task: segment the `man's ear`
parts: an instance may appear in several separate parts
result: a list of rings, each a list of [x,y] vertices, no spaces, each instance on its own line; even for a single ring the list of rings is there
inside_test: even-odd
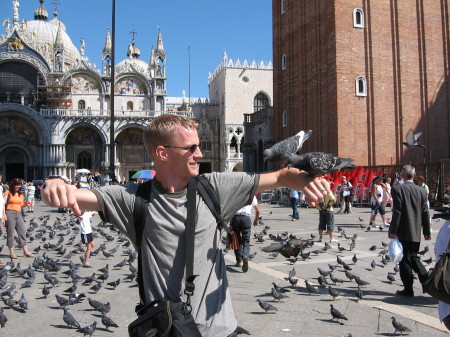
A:
[[[160,160],[165,161],[167,160],[167,152],[164,146],[160,145],[156,147],[155,152],[156,158]]]

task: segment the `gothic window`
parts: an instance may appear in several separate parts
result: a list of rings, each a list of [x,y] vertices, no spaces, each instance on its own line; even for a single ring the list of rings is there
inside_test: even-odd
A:
[[[85,168],[88,169],[92,169],[92,156],[89,152],[85,151],[83,151],[79,153],[77,157],[77,169]]]
[[[211,151],[212,147],[210,139],[207,135],[201,135],[200,138],[200,142],[202,151]]]
[[[355,28],[364,28],[364,13],[362,9],[358,8],[355,8],[353,12],[353,24]]]
[[[288,112],[284,111],[282,113],[282,127],[287,127],[287,113]]]
[[[366,80],[365,78],[360,76],[356,80],[355,87],[356,85],[356,96],[367,96],[367,87]]]
[[[84,110],[86,105],[84,100],[79,100],[78,103],[78,110]]]
[[[282,63],[281,61],[282,65],[282,70],[285,70],[286,68],[286,54],[283,54],[282,57]]]
[[[284,14],[285,12],[285,0],[281,0],[281,14]]]
[[[269,106],[269,98],[264,93],[260,92],[254,97],[254,101],[253,104],[254,108],[253,111],[256,112],[265,108]]]
[[[132,101],[128,101],[127,104],[127,110],[134,110],[133,107],[133,102]]]
[[[233,154],[231,155],[237,154],[238,150],[238,146],[237,141],[235,136],[233,136],[230,143],[230,154]]]

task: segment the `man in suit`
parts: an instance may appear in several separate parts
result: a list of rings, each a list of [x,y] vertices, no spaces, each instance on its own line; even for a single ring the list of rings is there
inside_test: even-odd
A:
[[[413,180],[415,176],[415,168],[410,165],[405,165],[402,170],[402,173],[405,184],[395,186],[392,190],[392,195],[394,207],[391,225],[389,228],[389,238],[393,239],[397,236],[403,247],[403,257],[399,264],[400,270],[400,276],[405,289],[397,291],[398,295],[410,297],[414,297],[413,284],[413,278],[412,269],[416,272],[421,283],[423,283],[428,277],[428,273],[417,254],[419,252],[422,230],[425,240],[431,240],[429,214],[426,199],[426,193],[424,189],[414,184]]]

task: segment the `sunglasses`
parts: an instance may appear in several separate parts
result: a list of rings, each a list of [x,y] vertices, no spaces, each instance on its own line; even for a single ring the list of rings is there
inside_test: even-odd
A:
[[[164,145],[164,147],[169,148],[175,148],[182,149],[188,151],[192,152],[190,153],[195,153],[196,149],[199,148],[201,150],[200,144],[195,144],[188,146],[184,147],[172,146]]]

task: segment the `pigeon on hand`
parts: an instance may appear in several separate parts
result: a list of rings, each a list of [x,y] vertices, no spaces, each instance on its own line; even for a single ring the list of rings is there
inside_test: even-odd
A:
[[[396,320],[396,318],[392,316],[392,324],[395,329],[395,332],[393,333],[397,333],[398,330],[403,336],[403,332],[411,332],[411,330]]]
[[[420,147],[425,148],[425,145],[421,144],[418,144],[418,141],[422,135],[422,132],[416,133],[411,129],[410,129],[406,135],[406,142],[403,142],[403,144],[409,148],[410,147]]]
[[[278,311],[277,308],[269,303],[266,302],[259,299],[257,299],[257,303],[258,302],[260,307],[266,312],[271,310],[276,311]]]
[[[357,167],[352,164],[353,159],[347,158],[342,158],[335,155],[329,153],[317,152],[309,152],[311,153],[300,154],[302,155],[292,154],[290,155],[287,161],[288,165],[299,169],[307,172],[311,175],[321,175],[341,169],[354,169]]]
[[[313,130],[306,131],[306,132],[302,130],[295,135],[279,142],[275,144],[270,148],[263,151],[264,160],[268,160],[277,165],[281,166],[285,166],[290,155],[299,153],[302,147],[304,142],[311,136]]]

